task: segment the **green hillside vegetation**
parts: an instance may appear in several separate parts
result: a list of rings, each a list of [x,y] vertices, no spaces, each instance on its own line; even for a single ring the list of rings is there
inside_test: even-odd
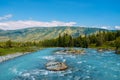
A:
[[[31,51],[30,52],[38,49],[42,47],[76,47],[89,48],[87,47],[92,48],[102,48],[116,50],[116,53],[120,53],[120,31],[109,32],[107,31],[99,31],[98,33],[94,33],[94,34],[81,36],[81,35],[77,37],[71,37],[73,36],[66,33],[62,34],[58,34],[60,35],[58,37],[54,39],[50,39],[35,41],[20,42],[16,42],[9,40],[4,42],[0,42],[0,55],[4,55],[15,52],[27,52]]]
[[[59,34],[59,37],[55,39],[51,39],[42,41],[41,40],[42,46],[50,46],[51,48],[51,46],[66,47],[73,47],[71,46],[76,47],[82,47],[86,48],[92,45],[96,46],[94,47],[99,47],[104,45],[108,45],[112,47],[113,46],[114,48],[115,44],[114,44],[116,39],[120,37],[120,31],[110,32],[106,31],[108,32],[104,31],[99,31],[99,32],[94,34],[81,36],[80,34],[80,36],[75,38],[70,35],[66,33],[64,33],[64,35]],[[119,42],[119,39],[118,40]]]
[[[67,32],[67,34],[71,35],[73,37],[79,37],[77,36],[82,35],[87,34],[85,35],[96,33],[99,31],[108,31],[104,29],[95,28],[91,28],[79,27],[72,27],[62,26],[64,27],[58,26],[60,27],[38,27],[30,28],[15,30],[0,30],[0,41],[5,41],[10,40],[19,42],[18,41],[26,42],[27,41],[37,41],[41,40],[50,39],[57,38],[59,35],[60,34],[62,35]]]

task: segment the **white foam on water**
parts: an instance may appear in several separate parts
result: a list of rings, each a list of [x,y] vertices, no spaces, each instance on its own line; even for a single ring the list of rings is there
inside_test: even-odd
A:
[[[77,76],[76,77],[75,75],[74,80],[80,80],[81,77]]]
[[[69,69],[65,71],[50,71],[42,69],[41,70],[37,69],[36,70],[26,71],[22,73],[20,73],[22,74],[18,76],[21,76],[23,78],[28,78],[34,80],[35,80],[35,76],[41,76],[39,75],[44,76],[51,76],[49,75],[58,76],[65,76],[67,74],[71,74],[73,71],[70,69]]]
[[[29,74],[36,75],[48,75],[48,72],[45,70],[34,70],[29,72],[31,73]]]
[[[18,71],[16,67],[12,67],[14,68],[9,68],[10,71],[15,74],[18,74]]]
[[[76,62],[79,64],[80,64],[83,62],[81,61]]]
[[[88,61],[84,60],[83,63],[84,61],[84,63]]]
[[[74,55],[67,55],[64,57],[72,58],[76,58],[76,56]]]
[[[63,55],[56,55],[57,58],[63,59]]]
[[[35,80],[34,76],[31,76],[32,80]]]
[[[23,74],[22,75],[22,76],[27,77],[31,76],[30,75],[30,73],[25,73]]]
[[[120,63],[117,63],[117,67],[118,65],[119,67]]]
[[[55,57],[51,56],[45,56],[43,57],[42,58],[42,59],[51,60],[55,60]]]
[[[63,59],[63,62],[66,62],[66,59]]]
[[[89,65],[88,64],[88,68],[91,68],[93,66]]]
[[[89,76],[85,76],[85,79],[89,79],[91,77]]]

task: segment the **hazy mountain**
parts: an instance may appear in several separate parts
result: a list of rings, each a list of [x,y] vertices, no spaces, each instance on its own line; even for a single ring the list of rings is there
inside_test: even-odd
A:
[[[104,29],[95,28],[91,28],[79,27],[35,27],[33,28],[28,28],[16,30],[0,30],[0,41],[5,41],[10,39],[16,41],[36,41],[41,40],[54,38],[58,37],[59,34],[62,33],[60,34],[66,33],[70,34],[74,37],[76,37],[80,35],[89,34],[95,33],[99,31],[108,31]]]

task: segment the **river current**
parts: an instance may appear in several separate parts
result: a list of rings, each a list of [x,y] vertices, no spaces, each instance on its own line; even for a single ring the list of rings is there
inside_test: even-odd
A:
[[[85,49],[85,54],[80,55],[66,54],[56,54],[55,52],[58,50],[64,50],[64,48],[45,48],[47,49],[40,50],[36,52],[22,56],[16,58],[0,63],[0,80],[120,80],[120,55],[115,54],[114,51],[109,51],[99,52],[95,49]],[[50,61],[56,61],[65,62],[68,67],[69,68],[64,71],[50,71],[46,69],[45,64]]]

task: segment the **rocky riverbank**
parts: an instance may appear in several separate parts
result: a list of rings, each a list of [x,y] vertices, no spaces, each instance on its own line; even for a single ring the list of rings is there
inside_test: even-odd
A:
[[[10,59],[14,59],[12,58],[18,57],[29,53],[31,52],[26,52],[24,53],[19,53],[11,54],[3,56],[0,56],[0,62],[6,61]]]

